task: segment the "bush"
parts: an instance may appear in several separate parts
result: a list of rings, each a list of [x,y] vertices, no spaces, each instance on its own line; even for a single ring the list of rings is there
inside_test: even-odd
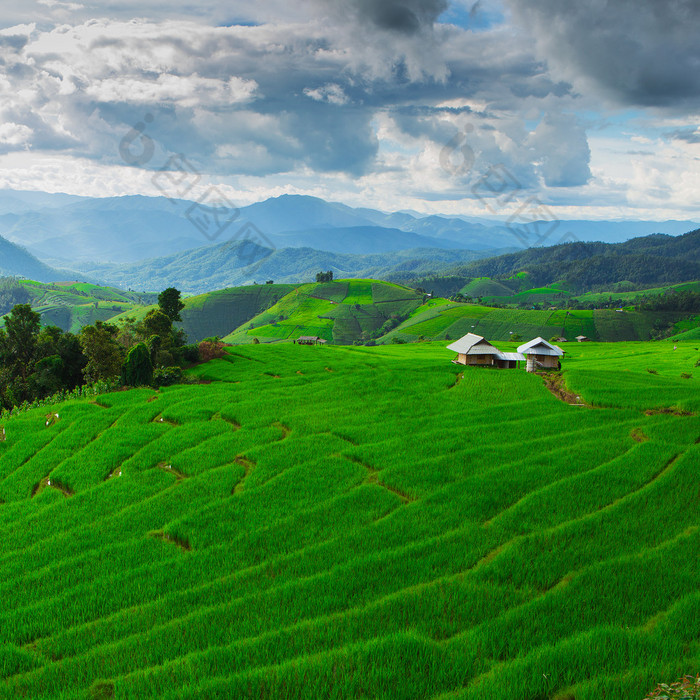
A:
[[[190,363],[195,363],[200,361],[200,355],[199,348],[197,344],[189,344],[184,346],[180,349],[180,353],[183,361]]]
[[[650,368],[647,368],[647,372],[654,375],[658,375],[658,371],[654,369]]]
[[[260,342],[258,338],[256,337],[254,337],[252,341],[253,344],[260,344]]]
[[[692,375],[689,373],[681,373],[681,378],[688,379],[692,378]]]
[[[175,366],[171,367],[162,367],[156,368],[153,372],[153,378],[152,382],[154,387],[169,386],[179,382],[182,380],[182,368]]]
[[[128,352],[123,368],[122,377],[124,383],[131,386],[141,386],[150,385],[153,377],[153,367],[151,361],[150,353],[145,343],[139,343]]]
[[[201,360],[205,362],[215,359],[221,358],[225,356],[224,344],[219,341],[215,342],[205,340],[200,342],[198,347]]]
[[[644,700],[650,700],[655,699],[662,700],[700,700],[700,674],[694,677],[689,675],[669,685],[663,683],[658,685],[651,693],[646,696]]]

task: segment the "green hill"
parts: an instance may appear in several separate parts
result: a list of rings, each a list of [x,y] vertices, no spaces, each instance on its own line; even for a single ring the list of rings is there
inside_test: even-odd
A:
[[[237,344],[251,343],[255,338],[264,343],[295,339],[300,336],[313,335],[338,344],[350,344],[361,339],[367,340],[377,337],[422,305],[423,295],[409,288],[376,280],[358,280],[353,279],[322,283],[310,283],[299,286],[273,306],[248,321],[224,338],[226,342]]]
[[[694,313],[603,309],[589,310],[532,310],[493,308],[487,306],[452,302],[447,302],[430,308],[419,308],[412,316],[382,338],[380,342],[390,342],[395,338],[410,342],[422,337],[426,339],[456,339],[471,331],[492,340],[508,340],[512,334],[518,334],[525,340],[540,336],[548,339],[554,336],[563,336],[572,342],[579,334],[598,341],[622,341],[649,340],[656,323],[675,323],[682,329],[684,325],[700,326],[700,318]]]
[[[99,320],[106,321],[124,312],[132,312],[155,300],[156,295],[130,292],[111,287],[107,287],[81,282],[40,283],[35,281],[10,279],[5,281],[13,287],[13,294],[1,310],[7,314],[15,303],[29,303],[35,311],[41,315],[42,324],[59,326],[63,331],[77,332],[84,326]]]
[[[698,668],[700,515],[697,506],[697,466],[700,461],[700,398],[696,343],[673,348],[669,343],[571,344],[563,365],[569,387],[598,409],[568,405],[548,392],[540,378],[522,371],[457,368],[442,343],[376,347],[242,346],[191,373],[205,384],[124,391],[3,416],[0,446],[0,699],[136,698],[162,700],[252,698],[452,698],[471,700],[558,698],[628,700]],[[356,299],[368,300],[367,287],[350,290]],[[343,292],[339,286],[322,291],[338,299]]]
[[[258,314],[267,309],[296,288],[295,284],[265,284],[229,288],[184,298],[185,308],[181,311],[182,323],[177,325],[185,330],[188,342],[198,342],[204,338],[214,336],[223,337]],[[150,310],[157,308],[155,304],[118,315],[112,321],[118,323],[128,318],[132,318],[138,321],[142,320]]]

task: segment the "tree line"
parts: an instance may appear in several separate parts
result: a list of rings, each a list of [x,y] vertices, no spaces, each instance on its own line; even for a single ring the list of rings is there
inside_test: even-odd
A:
[[[0,330],[0,404],[6,409],[39,400],[60,392],[70,392],[83,385],[104,382],[131,386],[146,385],[161,386],[174,383],[181,378],[183,365],[199,361],[203,354],[208,359],[221,354],[221,344],[216,342],[187,345],[184,331],[174,327],[174,323],[181,320],[180,312],[184,307],[179,290],[169,287],[158,296],[158,307],[150,311],[141,322],[129,317],[120,325],[99,321],[82,328],[78,334],[66,332],[55,326],[41,326],[40,315],[25,303],[16,304],[5,318],[5,328]]]

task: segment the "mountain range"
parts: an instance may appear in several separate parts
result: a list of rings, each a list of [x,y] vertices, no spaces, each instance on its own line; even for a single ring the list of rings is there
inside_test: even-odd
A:
[[[103,198],[90,198],[59,194],[6,191],[0,192],[0,236],[20,245],[46,263],[63,268],[87,263],[131,263],[218,244],[236,238],[244,225],[252,226],[266,248],[308,248],[342,254],[372,254],[417,248],[461,249],[495,254],[518,250],[531,243],[554,244],[564,236],[569,240],[617,242],[636,236],[660,233],[675,235],[696,228],[698,224],[687,221],[648,222],[562,221],[555,228],[552,222],[542,222],[540,229],[553,234],[528,241],[519,225],[496,220],[463,217],[425,216],[404,212],[388,213],[366,208],[355,208],[309,196],[284,195],[237,209],[232,205],[221,210],[220,220],[208,230],[202,224],[203,219],[213,212],[194,202],[160,197],[130,196]]]

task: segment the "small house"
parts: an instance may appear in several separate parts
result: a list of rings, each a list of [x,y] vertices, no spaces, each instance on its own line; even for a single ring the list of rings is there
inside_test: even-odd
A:
[[[580,335],[575,337],[578,342],[590,342],[590,338],[589,338],[584,335]]]
[[[518,353],[504,353],[499,350],[483,337],[472,333],[469,333],[446,347],[457,353],[457,357],[452,361],[456,364],[475,366],[495,366],[501,368],[516,368],[519,360],[525,360],[524,356]]]
[[[319,337],[315,336],[300,336],[296,341],[297,344],[306,345],[310,345],[325,344],[326,342],[325,340]]]
[[[540,370],[560,369],[560,362],[559,358],[564,355],[564,351],[540,337],[538,337],[518,347],[516,350],[527,358],[526,369],[527,372],[534,372]]]
[[[556,338],[556,342],[562,342],[560,343],[567,342],[568,342],[566,337],[561,336]]]

